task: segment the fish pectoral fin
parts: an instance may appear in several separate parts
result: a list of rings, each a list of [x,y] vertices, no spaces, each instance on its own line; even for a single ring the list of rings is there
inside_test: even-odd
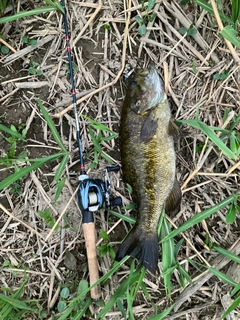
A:
[[[147,142],[155,135],[157,131],[158,123],[156,119],[152,119],[152,117],[150,113],[145,120],[143,124],[141,129],[140,136],[141,142]]]
[[[179,183],[175,177],[174,185],[165,203],[165,210],[167,214],[176,214],[180,211],[180,207],[182,195]]]
[[[174,136],[178,136],[180,133],[179,129],[172,119],[171,121],[170,119],[169,124],[168,131],[169,135]]]

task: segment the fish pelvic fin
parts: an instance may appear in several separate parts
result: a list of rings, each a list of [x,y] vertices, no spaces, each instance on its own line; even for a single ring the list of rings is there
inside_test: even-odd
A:
[[[150,272],[155,273],[157,269],[158,265],[159,249],[157,232],[153,234],[152,233],[148,233],[143,230],[137,226],[134,226],[122,243],[116,255],[116,261],[121,261],[124,257],[128,255],[138,260],[139,264],[147,268]]]

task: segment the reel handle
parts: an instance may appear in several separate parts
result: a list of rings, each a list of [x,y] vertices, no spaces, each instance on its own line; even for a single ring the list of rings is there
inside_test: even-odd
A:
[[[108,166],[105,168],[107,171],[108,172],[118,172],[120,170],[120,166],[118,165],[114,166]]]
[[[97,257],[96,250],[95,229],[95,225],[93,217],[93,212],[89,211],[85,211],[84,213],[83,211],[83,224],[82,224],[85,241],[85,243],[87,254],[88,266],[89,270],[90,286],[94,284],[98,279],[99,281],[99,275]],[[101,297],[101,289],[99,285],[98,285],[91,289],[90,293],[93,300],[99,300]]]

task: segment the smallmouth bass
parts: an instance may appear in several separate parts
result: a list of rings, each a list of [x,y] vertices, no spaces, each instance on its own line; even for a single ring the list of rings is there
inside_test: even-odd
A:
[[[120,246],[115,259],[119,262],[124,256],[129,255],[138,260],[140,264],[144,266],[153,273],[156,270],[159,256],[159,250],[157,228],[162,209],[164,206],[167,213],[179,211],[181,199],[181,191],[178,183],[175,177],[175,156],[173,136],[179,133],[171,118],[171,114],[170,109],[164,89],[163,84],[154,66],[151,62],[147,68],[141,69],[137,68],[131,78],[123,105],[121,117],[120,130],[120,147],[124,180],[131,185],[133,192],[132,196],[137,206],[137,216],[136,223]]]

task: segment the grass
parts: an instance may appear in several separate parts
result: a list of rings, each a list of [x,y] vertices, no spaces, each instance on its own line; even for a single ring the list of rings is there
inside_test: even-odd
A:
[[[9,282],[9,287],[0,286],[0,319],[25,319],[29,316],[39,319],[73,319],[90,318],[103,319],[111,316],[112,309],[118,314],[119,318],[132,319],[139,317],[136,306],[149,320],[162,319],[178,311],[176,307],[182,288],[194,290],[188,297],[190,299],[195,292],[194,285],[198,282],[192,275],[197,272],[199,277],[203,277],[202,270],[207,270],[220,280],[218,291],[225,290],[224,283],[231,287],[230,294],[232,301],[222,313],[222,319],[234,310],[238,310],[240,303],[239,294],[240,284],[217,266],[209,262],[218,254],[229,261],[240,263],[239,254],[235,246],[230,246],[235,238],[234,230],[238,223],[240,211],[240,193],[234,186],[239,178],[238,166],[240,153],[240,139],[239,132],[240,118],[232,99],[237,92],[235,86],[234,70],[231,66],[231,52],[224,51],[229,60],[229,66],[224,61],[224,71],[220,65],[207,66],[189,51],[190,46],[201,28],[195,28],[194,23],[189,27],[176,28],[177,33],[191,36],[178,39],[171,43],[174,34],[169,29],[165,33],[165,27],[158,18],[157,22],[151,26],[151,16],[157,17],[154,11],[155,2],[148,2],[133,9],[133,16],[142,18],[131,22],[129,45],[134,47],[134,42],[139,42],[139,49],[144,46],[153,61],[161,52],[151,46],[151,54],[147,42],[142,43],[139,35],[146,35],[147,30],[153,33],[158,28],[163,44],[177,47],[171,56],[168,50],[159,59],[165,58],[171,71],[169,93],[174,101],[178,101],[177,110],[179,116],[178,123],[188,129],[191,134],[181,144],[181,153],[185,151],[187,166],[181,161],[181,168],[177,170],[183,181],[183,212],[173,221],[163,213],[159,222],[159,242],[161,249],[160,275],[154,277],[148,273],[133,260],[129,261],[127,257],[120,262],[114,262],[115,249],[111,239],[111,223],[106,222],[103,212],[95,219],[102,225],[98,235],[103,243],[99,247],[99,262],[103,274],[97,283],[89,288],[86,270],[78,269],[71,272],[60,262],[65,252],[58,247],[67,247],[67,250],[77,250],[77,265],[82,266],[82,236],[78,229],[80,222],[79,215],[74,226],[74,236],[64,228],[74,210],[66,206],[70,196],[64,200],[64,209],[69,210],[69,217],[62,220],[54,227],[57,220],[54,206],[60,198],[67,183],[71,184],[69,172],[74,176],[75,170],[72,155],[74,147],[65,137],[71,129],[71,116],[66,117],[69,130],[62,129],[61,136],[52,117],[52,106],[39,99],[34,100],[38,119],[42,119],[42,126],[46,124],[51,133],[50,144],[56,147],[57,151],[45,156],[28,159],[27,155],[18,152],[29,140],[28,132],[24,127],[0,125],[0,130],[9,146],[9,153],[1,159],[1,164],[15,171],[0,182],[0,189],[3,195],[11,190],[18,200],[13,199],[15,207],[19,200],[24,208],[24,202],[21,197],[30,173],[43,171],[46,176],[50,174],[53,180],[52,184],[43,179],[39,188],[50,190],[54,195],[54,200],[48,201],[46,195],[37,198],[37,189],[32,193],[33,201],[40,204],[46,200],[47,207],[36,210],[30,197],[26,199],[29,209],[38,212],[36,228],[44,237],[55,227],[53,235],[48,242],[40,242],[36,234],[25,229],[13,229],[15,234],[25,234],[29,240],[23,246],[33,243],[34,256],[24,256],[26,260],[30,261],[28,269],[14,262],[12,255],[10,263],[1,265],[1,272],[11,272],[16,283]],[[119,137],[113,128],[117,128],[119,111],[113,102],[113,90],[106,91],[106,100],[100,95],[79,106],[83,112],[82,116],[87,129],[82,129],[87,166],[92,169],[92,177],[99,173],[106,164],[118,162],[108,153],[117,148],[113,141]],[[239,18],[239,7],[237,1],[233,1],[231,15],[220,8],[222,2],[218,1],[220,18],[225,25],[220,34],[234,45],[238,46],[238,39],[236,34]],[[127,214],[134,206],[131,202],[131,186],[127,191],[122,187],[118,176],[113,173],[117,187],[113,191],[123,194],[126,205],[118,211],[107,209],[113,222],[119,221],[133,225],[136,220]],[[1,11],[3,16],[0,23],[10,23],[15,20],[45,12],[54,12],[61,9],[57,1],[45,1],[45,5],[28,11],[21,11],[12,16],[4,16],[5,8]],[[76,61],[76,80],[79,86],[87,87],[93,81],[91,77],[87,78],[87,63],[79,62],[81,51]],[[207,11],[204,23],[209,27],[204,32],[214,29],[216,34],[214,10],[212,6],[204,1],[196,0],[195,4]],[[104,300],[93,302],[89,297],[90,289],[99,283],[102,287]],[[103,31],[107,40],[114,38],[118,22],[114,17],[108,23],[111,27]],[[49,290],[45,295],[49,297],[49,301],[44,303],[34,282],[39,284],[44,282]],[[11,239],[12,229],[19,227],[9,225],[3,232],[3,239]],[[106,62],[108,69],[98,76],[114,76],[113,70]],[[204,237],[203,244],[208,250],[201,249],[194,236]],[[103,122],[91,119],[92,114],[96,115],[100,107]],[[68,73],[59,75],[61,89]],[[172,17],[167,4],[162,4],[165,13]],[[35,265],[40,277],[31,282],[34,276]],[[114,96],[117,107],[122,101],[122,97]],[[49,164],[56,167],[46,173],[44,168]],[[22,215],[22,221],[31,216],[32,211]],[[137,10],[148,10],[143,19]],[[213,231],[215,227],[222,237],[222,242]],[[201,299],[205,302],[210,299],[201,292]],[[32,286],[36,299],[29,297]],[[26,39],[26,43],[32,45],[30,35]],[[52,75],[44,71],[43,75],[50,79]],[[201,101],[202,96],[208,102],[204,106]],[[226,230],[228,230],[229,239],[224,239]],[[183,39],[188,43],[189,47],[184,47]],[[188,89],[192,83],[196,91]],[[115,42],[110,49],[118,48]],[[91,16],[92,12],[90,7],[87,16]],[[111,58],[105,53],[105,61]],[[34,78],[38,72],[30,72]],[[35,224],[30,217],[28,223]],[[44,256],[40,256],[44,245]],[[211,84],[204,87],[206,80]],[[20,281],[17,277],[24,274]],[[73,278],[68,281],[69,273]],[[188,313],[187,306],[182,308]],[[105,23],[97,20],[101,29],[101,23]],[[25,276],[30,271],[31,277]],[[189,78],[191,83],[185,84]],[[207,56],[209,52],[203,50]],[[71,146],[70,153],[67,146]],[[16,248],[9,248],[15,252]],[[118,284],[113,286],[114,281]]]

